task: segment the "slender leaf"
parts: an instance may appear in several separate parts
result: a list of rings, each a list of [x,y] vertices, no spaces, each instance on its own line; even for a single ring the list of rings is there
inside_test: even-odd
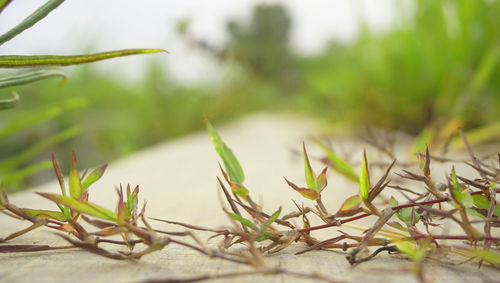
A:
[[[59,116],[63,113],[63,109],[57,106],[50,108],[23,114],[22,116],[15,117],[6,125],[0,130],[0,139],[26,129],[30,127]]]
[[[258,227],[251,221],[236,214],[231,212],[225,211],[231,218],[239,222],[243,225],[252,229],[256,231],[258,230]]]
[[[231,188],[233,193],[241,197],[247,197],[249,194],[249,192],[247,188],[242,185],[235,182],[230,182]]]
[[[163,49],[127,49],[121,50],[104,52],[84,55],[71,55],[67,56],[51,55],[36,55],[32,56],[20,55],[6,55],[0,56],[0,68],[25,68],[30,67],[53,66],[65,66],[81,64],[93,62],[112,58],[132,55],[165,52]]]
[[[53,10],[65,1],[63,0],[49,0],[43,5],[16,26],[0,36],[0,45],[1,45],[32,26],[45,17]],[[0,3],[2,10],[9,3]],[[3,1],[6,2],[11,2],[9,1]]]
[[[368,199],[370,187],[370,181],[368,165],[366,155],[366,150],[364,150],[363,153],[363,160],[360,173],[359,180],[360,192],[362,199]]]
[[[260,230],[261,232],[257,238],[257,240],[262,240],[266,237],[265,233],[266,235],[267,230],[272,223],[277,220],[281,212],[282,208],[280,207],[277,211],[272,214],[262,225]]]
[[[107,209],[97,205],[84,200],[74,198],[70,196],[64,196],[55,194],[45,193],[41,193],[36,193],[42,196],[55,202],[68,207],[73,210],[77,211],[81,213],[96,217],[101,219],[108,220],[115,222],[117,221],[117,215]]]
[[[37,71],[26,73],[9,76],[0,78],[0,88],[10,87],[13,86],[25,84],[36,81],[52,77],[61,77],[62,79],[61,85],[65,83],[66,79],[65,75],[62,72],[50,70],[41,70]]]
[[[41,161],[15,171],[7,173],[2,177],[2,182],[6,184],[12,183],[16,183],[27,178],[28,177],[33,175],[41,171],[49,169],[53,166],[52,165],[50,161]]]
[[[57,211],[43,210],[30,209],[26,208],[22,208],[23,213],[24,212],[31,217],[35,217],[49,219],[54,219],[63,222],[67,221],[67,220],[66,216],[62,213]]]
[[[233,153],[229,147],[224,143],[215,129],[207,119],[206,122],[206,126],[215,148],[217,152],[223,161],[223,162],[231,180],[232,181],[241,184],[243,183],[245,176],[240,164]]]
[[[310,163],[305,146],[304,142],[303,144],[303,150],[304,166],[306,183],[308,188],[314,190],[319,193],[319,190],[317,184],[317,179],[315,174]]]
[[[103,175],[108,165],[109,164],[105,164],[100,167],[97,168],[90,173],[81,184],[82,193],[86,191],[90,186],[91,185],[100,179]]]
[[[488,250],[476,249],[471,251],[477,256],[483,260],[492,264],[499,265],[500,265],[500,253],[494,251]]]
[[[344,176],[350,180],[354,182],[358,182],[359,181],[359,177],[355,172],[353,168],[346,162],[337,156],[333,151],[328,148],[318,140],[315,140],[318,146],[322,149],[329,161],[333,169]]]
[[[452,169],[451,177],[452,175],[452,181],[454,189],[452,191],[457,201],[459,202],[467,208],[467,207],[471,207],[473,204],[473,199],[468,190],[463,188],[459,185],[454,166]]]

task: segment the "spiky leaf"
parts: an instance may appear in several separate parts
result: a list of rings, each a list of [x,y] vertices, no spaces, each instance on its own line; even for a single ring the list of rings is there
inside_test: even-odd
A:
[[[82,193],[83,192],[85,192],[89,187],[91,185],[100,179],[103,175],[108,165],[109,164],[105,164],[101,166],[92,171],[85,179],[81,184]]]
[[[47,193],[37,193],[40,195],[55,202],[68,207],[73,210],[77,211],[81,213],[96,217],[101,219],[108,220],[115,222],[117,221],[117,215],[111,211],[98,205],[89,202],[81,199],[77,199],[73,197]]]
[[[77,167],[76,155],[74,151],[73,150],[72,155],[71,169],[69,177],[69,188],[70,196],[74,197],[75,198],[81,198],[83,192],[81,183],[80,178],[78,174]]]
[[[346,162],[340,158],[331,150],[323,144],[318,140],[315,141],[318,145],[323,151],[328,159],[330,164],[334,170],[341,174],[350,180],[357,183],[359,181],[359,177],[355,172],[353,168]]]
[[[305,188],[299,187],[285,178],[285,180],[289,186],[298,192],[304,197],[312,200],[316,200],[320,198],[320,194],[316,191],[308,188]]]
[[[370,187],[370,180],[369,173],[368,164],[366,156],[366,152],[364,149],[363,154],[363,160],[360,173],[359,180],[360,192],[362,199],[368,199]]]
[[[207,129],[212,140],[214,146],[218,154],[221,158],[230,177],[231,181],[241,184],[243,183],[245,176],[240,164],[231,150],[223,141],[215,129],[207,119],[206,121]]]
[[[38,210],[34,209],[22,208],[21,210],[31,217],[35,217],[47,219],[54,219],[63,222],[67,221],[67,217],[61,212],[56,211],[44,210]]]

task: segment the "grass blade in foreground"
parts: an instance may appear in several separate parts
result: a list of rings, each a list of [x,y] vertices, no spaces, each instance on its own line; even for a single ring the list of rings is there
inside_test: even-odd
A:
[[[55,194],[45,193],[36,193],[57,203],[68,207],[72,209],[81,213],[85,214],[99,218],[116,222],[117,220],[117,215],[111,211],[107,210],[108,209],[102,207],[83,200],[73,198],[73,197],[59,195]]]
[[[81,64],[93,62],[112,58],[119,57],[141,54],[157,53],[166,51],[162,49],[124,49],[126,50],[121,50],[82,55],[70,55],[66,56],[54,55],[35,55],[31,56],[27,55],[6,55],[0,56],[0,68],[21,68],[45,66],[65,66]]]

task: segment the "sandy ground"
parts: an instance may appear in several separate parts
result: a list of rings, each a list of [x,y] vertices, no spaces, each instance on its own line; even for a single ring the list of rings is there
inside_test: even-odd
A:
[[[221,193],[214,176],[220,175],[217,164],[219,160],[206,133],[202,132],[158,145],[110,164],[104,177],[90,189],[90,200],[112,209],[116,200],[115,187],[120,184],[140,185],[140,202],[147,200],[147,216],[207,226],[221,226],[230,224],[221,209]],[[139,261],[115,261],[77,250],[8,254],[0,254],[0,282],[83,282],[135,282],[147,279],[180,278],[206,274],[213,274],[246,269],[245,267],[202,256],[184,248],[172,245],[159,252],[145,256]],[[294,209],[292,199],[310,206],[314,204],[302,198],[284,183],[284,176],[300,185],[304,184],[302,159],[290,150],[301,150],[301,142],[317,132],[314,122],[302,119],[264,114],[258,114],[220,128],[219,132],[238,158],[246,174],[246,184],[255,200],[263,204],[264,210],[271,212],[282,206],[285,212]],[[417,282],[408,270],[412,268],[411,263],[396,256],[380,255],[371,261],[352,268],[345,259],[345,253],[330,251],[314,251],[297,257],[292,254],[306,246],[299,243],[268,259],[271,265],[276,265],[296,271],[321,273],[337,280],[352,282]],[[427,274],[437,282],[464,282],[497,281],[500,273],[488,268],[477,269],[477,265],[446,266],[434,264],[427,264]],[[334,174],[329,174],[329,185],[322,196],[325,203],[335,211],[345,197],[356,194],[357,188]],[[40,229],[9,242],[9,244],[37,244],[60,245],[64,243],[48,229]],[[51,209],[55,205],[28,191],[10,196],[11,202],[23,207]],[[304,280],[288,276],[254,276],[235,279],[244,282],[290,282]],[[0,215],[0,238],[28,224]],[[362,143],[342,140],[339,146],[345,151],[361,155]],[[57,183],[52,181],[32,191],[59,192]],[[184,230],[176,226],[153,222],[156,228],[171,231]],[[324,232],[328,238],[339,235],[336,228]],[[316,155],[313,143],[309,141],[311,155]],[[313,166],[318,172],[321,167],[319,163],[314,161]]]

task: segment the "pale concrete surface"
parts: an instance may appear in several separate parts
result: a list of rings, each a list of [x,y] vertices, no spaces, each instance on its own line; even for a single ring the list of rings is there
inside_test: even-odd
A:
[[[202,132],[156,146],[110,164],[104,177],[90,189],[90,199],[95,202],[111,209],[115,206],[116,197],[115,186],[121,184],[141,185],[140,202],[147,200],[147,216],[207,226],[221,226],[230,224],[220,207],[220,190],[217,185],[215,176],[220,175],[217,164],[219,160],[206,133]],[[0,282],[136,282],[148,279],[179,278],[244,270],[248,267],[209,258],[178,246],[170,245],[163,250],[146,256],[138,261],[117,261],[104,258],[79,250],[68,250],[28,253],[0,254]],[[282,205],[285,212],[295,209],[291,199],[313,206],[313,202],[305,200],[287,186],[283,180],[283,176],[303,186],[304,182],[302,158],[293,155],[289,149],[301,150],[301,142],[315,133],[315,124],[309,120],[264,114],[259,114],[239,121],[231,125],[220,127],[219,131],[225,142],[231,147],[241,163],[247,178],[245,183],[256,200],[263,204],[265,211],[272,212]],[[296,271],[321,273],[334,279],[351,282],[416,282],[416,278],[407,272],[413,265],[405,259],[381,254],[370,261],[354,268],[350,267],[343,253],[332,251],[316,251],[297,256],[292,254],[304,248],[304,244],[298,243],[283,251],[268,258],[270,263]],[[477,270],[477,264],[467,264],[459,266],[436,265],[427,265],[428,276],[438,282],[487,282],[500,280],[499,273],[487,267]],[[329,174],[329,184],[323,194],[324,203],[333,210],[337,209],[344,198],[357,193],[357,188],[334,174]],[[13,240],[7,244],[36,244],[59,245],[64,244],[51,230],[43,228]],[[11,202],[22,207],[51,209],[56,206],[29,191],[10,196]],[[291,282],[304,280],[287,276],[254,276],[226,280],[230,282]],[[0,238],[29,224],[0,215]],[[361,144],[342,141],[342,148],[360,156]],[[59,192],[57,182],[52,182],[37,188],[33,191]],[[184,230],[179,227],[151,221],[156,228],[171,231]],[[337,229],[333,228],[315,235],[326,238],[338,236]],[[309,141],[311,156],[315,155],[313,143]],[[320,164],[313,161],[313,167],[319,172]],[[207,234],[199,234],[203,238]]]

